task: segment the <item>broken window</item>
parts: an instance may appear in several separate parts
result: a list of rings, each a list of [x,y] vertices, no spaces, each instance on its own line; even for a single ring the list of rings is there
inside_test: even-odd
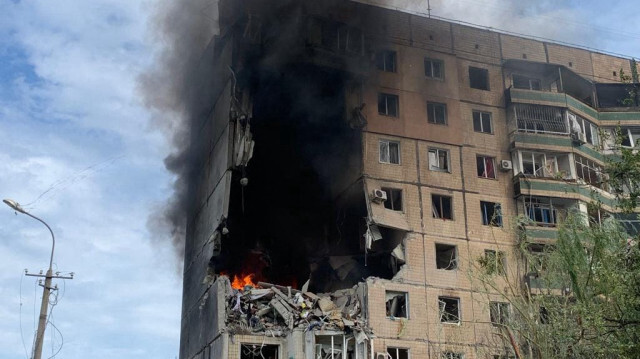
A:
[[[497,325],[505,325],[508,323],[510,311],[510,307],[509,303],[499,302],[490,302],[490,319],[492,324]]]
[[[469,66],[469,80],[471,88],[485,90],[489,90],[489,85],[488,70],[486,69]]]
[[[378,70],[388,72],[396,72],[396,52],[389,50],[383,50],[376,53],[376,66]]]
[[[514,108],[517,124],[518,131],[523,132],[543,133],[562,134],[567,134],[568,132],[567,125],[561,109],[556,107],[535,105],[517,104]]]
[[[434,148],[430,148],[428,152],[429,162],[429,169],[433,171],[449,172],[449,151],[447,150]]]
[[[384,207],[396,211],[403,211],[402,196],[402,190],[393,188],[381,188],[385,193],[386,191],[387,198],[384,202]]]
[[[438,79],[442,80],[444,77],[444,64],[442,60],[431,59],[425,58],[424,63],[425,76],[428,78]]]
[[[446,111],[446,104],[441,103],[427,102],[428,121],[429,123],[445,125],[447,124]]]
[[[472,112],[474,131],[484,133],[491,134],[493,133],[492,128],[492,124],[491,113],[478,111],[474,111]]]
[[[494,179],[496,178],[495,163],[495,158],[486,156],[478,155],[477,158],[477,173],[478,177]]]
[[[378,94],[378,110],[380,115],[382,115],[394,117],[398,117],[398,104],[399,100],[397,95],[382,93]]]
[[[344,335],[316,335],[315,346],[316,358],[329,359],[336,359],[343,358],[343,345]]]
[[[525,212],[530,219],[535,222],[539,225],[554,226],[557,224],[557,211],[554,207],[550,199],[536,198],[529,198],[524,201]]]
[[[437,243],[435,244],[436,262],[436,269],[452,270],[457,269],[457,247],[454,245],[441,244]]]
[[[461,353],[449,352],[445,352],[441,354],[440,358],[443,359],[463,359],[464,357],[465,356]]]
[[[432,194],[432,212],[433,218],[443,219],[447,219],[452,220],[452,197],[447,196]]]
[[[625,147],[633,147],[638,146],[640,138],[640,128],[620,128],[620,134],[622,138],[620,139],[622,140],[621,145]],[[612,133],[615,135],[615,129]],[[615,138],[615,136],[611,137]]]
[[[540,79],[533,78],[521,75],[514,74],[512,75],[513,81],[513,87],[517,89],[536,90],[541,90],[541,83]]]
[[[502,226],[502,222],[501,205],[498,203],[481,201],[480,204],[481,208],[482,220],[483,225],[499,226],[500,227]]]
[[[504,251],[498,251],[486,249],[484,257],[484,266],[488,274],[494,274],[504,275],[506,271],[506,257]]]
[[[241,344],[240,351],[240,359],[278,359],[278,345],[251,344]]]
[[[383,140],[379,140],[379,159],[381,163],[400,164],[400,143],[395,141]]]
[[[599,144],[598,128],[594,124],[579,116],[571,112],[567,112],[572,137],[577,140],[588,143],[595,146]]]
[[[392,318],[408,318],[408,293],[405,292],[387,291],[385,292],[386,310],[386,316]]]
[[[387,347],[387,352],[389,355],[391,359],[409,359],[409,349],[403,348],[399,348],[389,347],[388,349]]]
[[[593,161],[574,153],[576,171],[577,177],[582,180],[586,183],[598,188],[602,188],[605,185],[602,171],[602,167],[598,165]]]
[[[439,308],[440,322],[443,323],[460,324],[460,299],[452,297],[438,297]]]

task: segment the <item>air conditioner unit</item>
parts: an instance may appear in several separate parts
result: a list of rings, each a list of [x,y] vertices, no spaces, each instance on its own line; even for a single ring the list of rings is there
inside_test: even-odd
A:
[[[501,160],[500,165],[500,169],[504,171],[512,170],[513,169],[512,162],[513,161],[507,160]]]
[[[576,142],[582,144],[586,143],[586,137],[584,133],[580,132],[574,132],[572,135],[572,139]]]
[[[387,200],[387,193],[381,189],[374,189],[373,191],[372,200],[376,203],[381,203]]]

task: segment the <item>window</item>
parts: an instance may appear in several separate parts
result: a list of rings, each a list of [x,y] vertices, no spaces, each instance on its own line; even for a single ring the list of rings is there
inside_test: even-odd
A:
[[[599,140],[598,129],[595,125],[583,118],[571,112],[567,112],[567,116],[569,120],[570,129],[572,138],[596,146],[599,144]]]
[[[513,82],[513,87],[517,89],[537,90],[541,90],[541,81],[538,79],[520,75],[512,74]]]
[[[391,94],[380,93],[378,96],[378,108],[379,114],[387,116],[398,117],[398,96]]]
[[[387,347],[387,352],[389,355],[391,359],[409,359],[409,349],[403,348],[397,348],[389,347],[388,349]]]
[[[396,72],[396,52],[389,50],[379,51],[376,55],[376,66],[378,70],[388,72]]]
[[[449,172],[449,151],[441,149],[434,148],[430,148],[428,152],[429,168],[430,170],[434,171]]]
[[[384,207],[391,210],[398,211],[403,211],[402,194],[402,190],[393,188],[381,188],[385,193],[386,191],[387,198],[384,202]]]
[[[492,324],[499,325],[505,325],[509,322],[509,317],[510,307],[508,303],[500,302],[490,302],[490,319]]]
[[[568,160],[568,156],[564,155],[558,156],[551,154],[532,152],[526,152],[521,152],[522,164],[521,172],[526,176],[541,177],[552,177],[558,175],[565,177],[570,171]],[[563,167],[562,171],[559,170],[559,159]]]
[[[241,344],[240,351],[240,359],[278,359],[278,345],[251,344]]]
[[[405,292],[385,291],[386,311],[386,316],[392,318],[408,318],[408,294]]]
[[[489,90],[489,86],[488,71],[487,69],[478,68],[469,66],[469,79],[471,88],[485,90]]]
[[[440,322],[445,323],[460,324],[460,310],[459,305],[460,301],[459,298],[447,297],[438,297],[439,308]]]
[[[537,223],[535,224],[546,226],[555,226],[557,223],[557,210],[553,206],[549,199],[537,198],[532,198],[524,200],[525,214],[533,221]]]
[[[329,50],[342,53],[363,54],[363,34],[360,29],[326,19],[313,18],[310,25],[315,29],[320,32],[320,42],[321,46]]]
[[[481,208],[482,222],[483,225],[499,226],[500,227],[502,226],[501,205],[498,203],[489,202],[481,201],[480,204]]]
[[[424,62],[425,76],[428,78],[438,79],[442,80],[444,77],[444,65],[442,60],[431,59],[425,58]]]
[[[577,177],[581,179],[586,183],[591,185],[595,187],[601,188],[605,185],[604,176],[602,172],[602,168],[593,161],[574,153],[576,171]]]
[[[379,153],[380,159],[378,160],[382,163],[396,164],[400,164],[400,143],[398,142],[386,140],[379,140]]]
[[[519,104],[515,104],[514,106],[518,130],[520,132],[545,133],[560,134],[567,134],[569,133],[564,115],[562,109],[557,107],[535,105]]]
[[[504,275],[506,272],[506,257],[504,251],[498,251],[486,249],[485,252],[483,264],[488,274],[497,274]]]
[[[620,134],[622,137],[622,141],[621,145],[625,147],[634,147],[639,146],[640,140],[640,128],[620,128]]]
[[[495,163],[495,158],[486,156],[477,156],[477,173],[478,177],[494,179],[496,178]]]
[[[428,121],[429,123],[445,125],[447,124],[446,111],[446,104],[429,102],[427,103]]]
[[[452,198],[448,196],[437,195],[433,194],[432,197],[432,212],[433,218],[443,219],[447,219],[452,220]]]
[[[447,352],[445,352],[441,354],[440,358],[443,359],[463,359],[464,357],[465,356],[461,353]]]
[[[484,133],[491,134],[493,133],[492,126],[492,122],[491,113],[478,111],[473,111],[472,115],[473,117],[473,121],[474,131]]]
[[[453,245],[441,244],[435,243],[436,261],[436,265],[437,269],[452,270],[457,269],[457,248]]]

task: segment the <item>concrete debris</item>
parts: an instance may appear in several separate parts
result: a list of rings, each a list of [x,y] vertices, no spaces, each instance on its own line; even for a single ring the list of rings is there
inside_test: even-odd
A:
[[[329,294],[315,294],[272,284],[259,282],[260,288],[247,286],[242,290],[233,289],[229,291],[226,300],[226,321],[227,331],[233,334],[261,334],[271,336],[285,336],[296,328],[306,331],[319,330],[336,330],[360,333],[365,336],[371,333],[361,313],[361,306],[355,288],[339,291]]]

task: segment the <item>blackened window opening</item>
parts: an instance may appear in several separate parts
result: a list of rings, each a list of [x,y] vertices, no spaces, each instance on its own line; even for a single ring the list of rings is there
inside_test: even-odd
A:
[[[476,89],[485,90],[489,90],[489,83],[488,70],[480,68],[473,67],[469,67],[469,79],[470,87]]]
[[[403,211],[402,191],[401,189],[389,188],[384,188],[383,186],[382,190],[387,193],[387,198],[384,202],[384,207],[396,211]]]
[[[460,324],[460,299],[451,297],[438,297],[439,310],[440,318],[440,322],[445,323]]]
[[[432,212],[433,218],[443,219],[447,219],[452,220],[452,198],[448,196],[437,195],[433,194],[432,197]]]
[[[442,244],[435,243],[436,261],[436,268],[439,269],[449,270],[453,270],[457,268],[457,251],[456,246],[452,245]]]
[[[386,313],[387,317],[396,318],[408,318],[408,307],[407,292],[398,292],[388,291],[385,292],[386,308]]]

